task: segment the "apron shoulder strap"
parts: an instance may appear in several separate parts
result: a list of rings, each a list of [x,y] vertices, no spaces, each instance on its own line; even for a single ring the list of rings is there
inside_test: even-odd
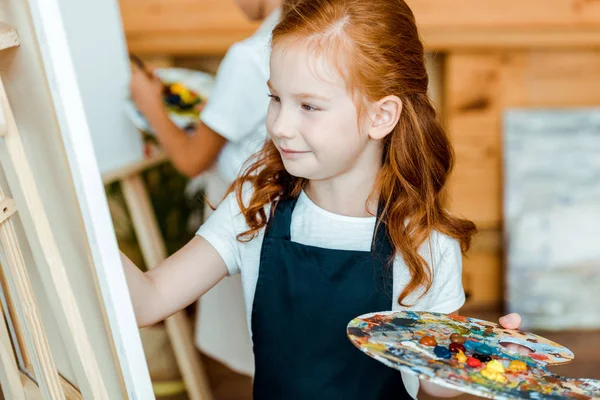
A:
[[[274,211],[269,219],[266,227],[265,238],[274,238],[286,240],[291,240],[291,221],[294,208],[297,202],[297,198],[293,198],[295,199],[280,200],[273,203]]]

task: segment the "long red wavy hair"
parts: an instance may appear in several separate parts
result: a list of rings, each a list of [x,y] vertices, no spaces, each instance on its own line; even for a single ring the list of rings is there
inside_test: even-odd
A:
[[[428,76],[425,66],[424,51],[412,12],[404,0],[288,0],[283,9],[281,21],[273,31],[272,46],[299,40],[311,40],[318,45],[312,47],[335,62],[354,98],[375,101],[393,93],[402,100],[403,108],[398,124],[384,140],[383,162],[374,189],[384,206],[381,221],[385,221],[388,234],[397,252],[401,254],[410,272],[411,279],[398,298],[399,305],[410,306],[403,302],[409,294],[421,287],[427,292],[432,285],[432,270],[418,250],[434,230],[459,240],[463,253],[467,251],[476,228],[472,222],[452,216],[442,206],[441,194],[453,166],[453,150],[427,94]],[[267,140],[262,150],[249,161],[246,168],[229,190],[236,190],[238,203],[249,227],[248,231],[241,234],[237,240],[251,240],[268,222],[265,207],[273,204],[272,211],[278,200],[293,198],[299,196],[308,180],[290,175],[285,169],[280,154],[271,141]],[[242,189],[250,184],[253,189],[249,204],[244,204]],[[363,108],[356,100],[359,111]]]

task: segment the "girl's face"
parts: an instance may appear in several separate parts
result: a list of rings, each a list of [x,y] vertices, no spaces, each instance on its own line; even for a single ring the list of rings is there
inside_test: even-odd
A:
[[[271,97],[267,115],[267,130],[273,142],[281,154],[285,168],[293,176],[316,180],[330,179],[364,167],[366,163],[380,162],[380,151],[373,151],[375,144],[370,139],[368,131],[370,124],[368,120],[359,125],[357,109],[343,79],[332,64],[323,57],[315,57],[301,42],[290,46],[277,45],[273,48],[270,60],[270,78],[268,83]],[[372,160],[378,156],[379,160]]]

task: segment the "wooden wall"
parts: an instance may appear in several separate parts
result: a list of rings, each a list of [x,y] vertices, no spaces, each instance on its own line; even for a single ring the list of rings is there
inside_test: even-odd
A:
[[[444,86],[445,106],[444,111],[446,126],[456,151],[457,164],[449,186],[449,197],[451,210],[475,221],[482,233],[475,241],[474,249],[465,261],[465,284],[473,295],[472,304],[480,306],[498,306],[502,300],[502,198],[502,113],[508,107],[572,107],[600,105],[600,91],[592,89],[600,86],[600,52],[592,50],[571,51],[567,50],[547,51],[504,51],[489,53],[459,52],[448,55],[446,59]]]
[[[579,0],[454,0],[408,0],[409,4],[415,13],[427,50],[438,53],[429,68],[439,87],[431,93],[440,107],[447,128],[456,150],[457,164],[448,189],[449,206],[452,211],[473,220],[481,231],[464,263],[464,284],[469,297],[467,306],[474,309],[487,308],[500,309],[503,303],[502,174],[502,112],[509,107],[568,107],[600,105],[600,21],[600,2]],[[222,55],[230,44],[252,33],[258,24],[247,22],[232,0],[173,0],[167,4],[161,0],[120,0],[125,29],[130,49],[146,55],[167,54],[174,56],[193,56]]]

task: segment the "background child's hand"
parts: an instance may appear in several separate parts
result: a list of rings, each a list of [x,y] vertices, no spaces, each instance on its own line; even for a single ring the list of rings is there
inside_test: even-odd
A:
[[[161,81],[150,71],[152,75],[143,70],[136,65],[132,65],[132,72],[130,85],[131,97],[139,111],[147,118],[151,115],[160,111],[164,108],[163,105],[162,95],[163,85]]]

